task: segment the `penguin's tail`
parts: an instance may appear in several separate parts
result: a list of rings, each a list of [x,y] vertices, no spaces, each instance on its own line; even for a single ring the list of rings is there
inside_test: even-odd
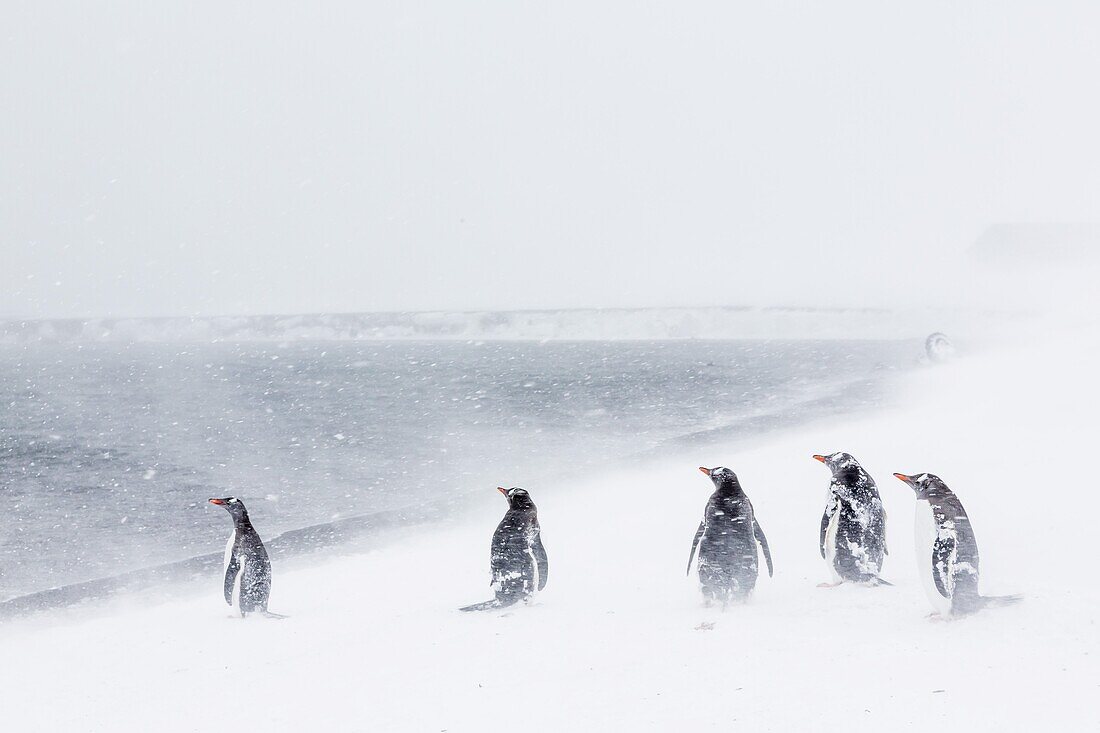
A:
[[[984,607],[1000,607],[1013,605],[1023,600],[1023,595],[1017,594],[996,596],[980,596]]]
[[[510,606],[517,602],[518,599],[506,600],[496,598],[491,600],[460,608],[459,611],[466,612],[490,610]]]
[[[483,602],[460,608],[459,610],[463,612],[467,612],[489,610],[502,607],[500,601],[495,599]]]
[[[261,615],[266,618],[277,619],[284,619],[288,618],[288,616],[272,612],[265,610],[261,611]]]
[[[886,586],[893,587],[894,584],[878,576],[869,575],[863,577],[859,582],[868,587]]]

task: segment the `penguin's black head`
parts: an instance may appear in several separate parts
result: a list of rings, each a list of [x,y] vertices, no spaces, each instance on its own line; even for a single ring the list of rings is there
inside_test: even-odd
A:
[[[739,488],[739,481],[736,475],[731,469],[724,467],[720,467],[708,468],[700,466],[699,470],[710,477],[718,490],[733,490]]]
[[[516,487],[508,489],[501,487],[496,488],[508,501],[510,509],[523,509],[534,508],[534,505],[529,494],[525,489]]]
[[[857,460],[850,454],[843,452],[837,452],[829,455],[814,455],[813,458],[825,464],[830,470],[833,476],[844,483],[853,483],[860,479],[864,472]]]
[[[908,475],[894,472],[895,477],[904,482],[914,490],[917,499],[924,500],[941,496],[949,490],[945,483],[937,476],[927,473]]]
[[[209,498],[209,503],[216,505],[223,506],[235,520],[247,517],[247,512],[243,503],[238,499],[234,497],[226,497],[224,498]]]

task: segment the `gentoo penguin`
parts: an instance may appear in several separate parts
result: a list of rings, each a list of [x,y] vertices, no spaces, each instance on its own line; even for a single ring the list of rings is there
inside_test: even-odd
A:
[[[547,554],[542,542],[536,507],[527,491],[521,488],[497,488],[507,499],[509,507],[495,531],[492,539],[490,563],[491,585],[495,593],[494,599],[462,608],[462,611],[488,610],[512,605],[545,588],[548,572]]]
[[[819,587],[833,587],[846,581],[875,585],[891,585],[880,577],[884,557],[888,552],[885,538],[886,514],[874,481],[850,454],[839,452],[826,456],[814,454],[813,458],[825,464],[832,472],[826,506],[820,523],[819,548],[830,569],[833,579],[833,583],[824,583]]]
[[[266,616],[281,617],[266,610],[271,586],[271,566],[267,552],[258,534],[251,523],[245,506],[239,499],[232,497],[208,499],[209,503],[224,507],[234,520],[234,529],[227,543],[224,558],[224,578],[223,589],[226,602],[243,616],[257,611]]]
[[[926,473],[911,475],[897,473],[893,475],[908,485],[915,491],[917,507],[915,515],[915,538],[918,566],[926,593],[934,608],[941,616],[956,616],[969,614],[989,605],[1007,605],[1020,600],[1021,596],[981,596],[978,591],[979,579],[979,555],[974,532],[965,510],[957,497],[938,476]]]
[[[757,541],[762,548],[770,576],[773,572],[770,550],[765,536],[755,516],[752,504],[743,490],[735,473],[726,467],[698,468],[712,479],[715,489],[708,502],[693,541],[687,569],[688,576],[698,546],[698,572],[703,594],[708,605],[714,600],[726,604],[733,600],[746,601],[755,586],[758,574]]]

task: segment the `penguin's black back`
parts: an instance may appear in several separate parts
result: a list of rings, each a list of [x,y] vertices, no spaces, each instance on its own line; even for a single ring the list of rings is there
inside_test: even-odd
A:
[[[710,497],[705,509],[702,534],[700,538],[698,572],[704,595],[709,599],[723,602],[742,599],[748,596],[754,588],[758,577],[758,555],[754,530],[754,511],[751,503],[742,490],[733,492],[715,491]]]
[[[545,571],[540,575],[536,546],[541,548],[540,528],[535,507],[531,506],[523,508],[510,508],[496,528],[492,539],[490,567],[497,600],[503,604],[512,603],[525,597],[545,586]]]
[[[933,573],[937,573],[941,567],[947,572],[933,579],[942,592],[949,590],[952,606],[952,613],[965,614],[979,610],[985,603],[979,593],[980,558],[975,534],[969,518],[959,498],[942,482],[928,498],[940,536],[931,548]]]
[[[266,613],[271,587],[271,565],[267,551],[258,533],[247,518],[235,523],[235,538],[229,566],[226,570],[225,584],[226,600],[232,606],[235,587],[239,581],[239,596],[240,610],[242,614],[258,611]]]
[[[833,551],[833,569],[842,580],[854,582],[881,582],[879,577],[887,551],[886,538],[886,514],[875,481],[848,454],[835,454],[851,461],[834,472],[830,484],[830,495],[821,521],[821,555],[826,558],[828,549]],[[827,529],[836,514],[836,531],[832,547],[826,549]]]

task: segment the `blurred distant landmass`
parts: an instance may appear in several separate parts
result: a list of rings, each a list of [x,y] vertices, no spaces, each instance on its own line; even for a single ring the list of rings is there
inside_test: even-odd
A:
[[[367,313],[190,317],[110,318],[0,321],[0,343],[160,342],[345,341],[368,340],[606,340],[699,339],[878,339],[923,337],[933,331],[986,334],[1007,328],[1005,314],[944,308],[918,310],[720,307],[674,308],[539,310],[443,312]]]

